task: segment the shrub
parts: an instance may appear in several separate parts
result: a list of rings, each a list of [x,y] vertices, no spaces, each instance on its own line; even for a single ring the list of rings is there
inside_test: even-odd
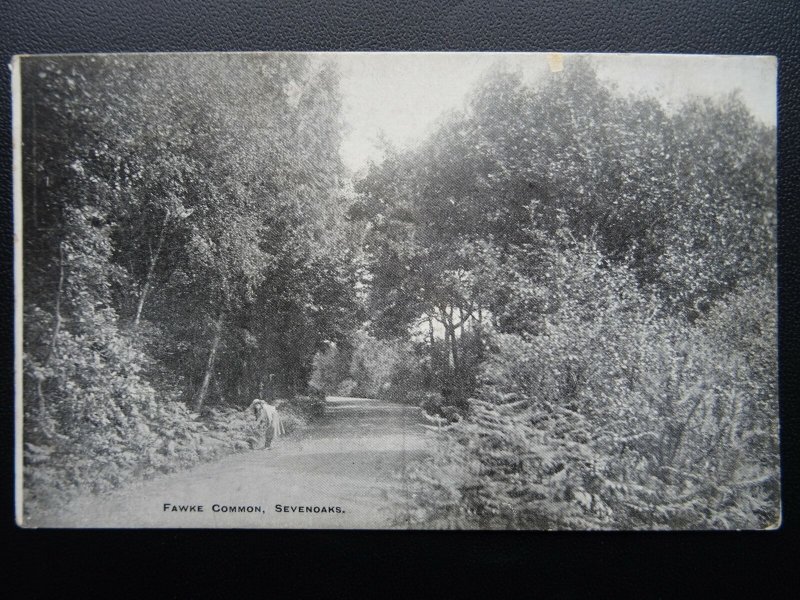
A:
[[[774,400],[773,380],[776,364],[759,350],[749,359],[746,349],[713,333],[726,329],[715,325],[739,314],[746,304],[738,295],[712,313],[705,327],[659,312],[657,303],[641,295],[627,268],[610,268],[586,245],[563,257],[556,309],[547,315],[536,335],[492,333],[477,400],[472,401],[468,418],[446,430],[433,457],[417,467],[410,480],[417,486],[414,506],[406,517],[421,526],[568,528],[759,528],[776,524],[778,511],[777,446],[763,443],[763,438],[777,441],[776,414],[760,408],[759,397]],[[768,348],[774,331],[769,325],[748,337],[753,348]],[[772,305],[766,300],[755,304],[765,311]]]
[[[150,367],[148,358],[125,333],[118,330],[113,313],[89,313],[84,319],[93,318],[95,323],[79,336],[63,328],[58,335],[58,351],[45,360],[27,354],[25,362],[25,432],[23,448],[25,508],[26,517],[61,505],[79,493],[100,493],[109,491],[129,481],[176,471],[230,453],[256,447],[260,434],[254,421],[245,411],[227,406],[208,407],[200,414],[192,412],[179,399],[179,393],[164,382],[157,388],[142,375]],[[52,318],[34,306],[26,322],[29,336],[45,335]],[[284,411],[284,422],[288,433],[304,425],[305,419],[299,411]],[[308,400],[308,406],[319,407],[319,401]]]
[[[440,393],[423,391],[414,391],[409,394],[407,401],[410,404],[419,406],[427,415],[443,417],[450,422],[454,422],[460,419],[464,412],[458,407],[447,403],[447,401]]]

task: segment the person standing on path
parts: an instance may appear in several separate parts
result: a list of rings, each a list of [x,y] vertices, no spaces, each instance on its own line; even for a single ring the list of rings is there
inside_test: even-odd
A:
[[[247,410],[252,411],[258,425],[264,428],[265,442],[264,448],[268,450],[272,449],[272,443],[275,438],[285,433],[285,431],[277,409],[266,401],[256,398]]]

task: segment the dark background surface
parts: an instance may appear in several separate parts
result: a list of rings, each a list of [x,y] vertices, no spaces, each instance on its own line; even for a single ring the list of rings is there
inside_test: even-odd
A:
[[[194,531],[22,531],[13,524],[13,339],[10,81],[8,68],[0,68],[0,228],[0,418],[2,422],[3,524],[13,558],[3,566],[13,596],[46,597],[65,594],[69,583],[86,592],[104,586],[121,592],[120,578],[145,591],[183,598],[186,587],[212,594],[237,595],[241,582],[256,579],[260,595],[277,595],[272,584],[283,582],[298,591],[310,583],[326,590],[326,595],[345,595],[332,576],[366,584],[374,596],[382,584],[404,595],[424,596],[449,587],[450,580],[478,580],[471,592],[492,598],[505,587],[491,586],[486,572],[498,569],[524,577],[523,595],[594,596],[602,592],[649,597],[681,596],[690,582],[714,596],[739,591],[748,583],[762,597],[771,586],[794,587],[796,556],[788,549],[798,527],[796,454],[798,443],[796,344],[798,174],[800,4],[786,0],[628,1],[592,0],[533,2],[454,0],[415,2],[406,0],[276,1],[236,0],[209,2],[186,0],[0,0],[0,62],[7,66],[13,54],[133,51],[333,50],[441,50],[767,54],[779,57],[779,168],[780,367],[784,508],[783,528],[774,532],[708,533],[356,532]],[[422,585],[420,574],[434,575],[437,583]]]

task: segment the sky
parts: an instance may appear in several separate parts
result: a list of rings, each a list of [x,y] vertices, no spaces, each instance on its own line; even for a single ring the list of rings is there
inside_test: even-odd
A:
[[[448,111],[462,107],[470,91],[488,70],[499,64],[520,72],[526,82],[534,84],[569,68],[572,55],[508,53],[331,53],[317,56],[319,60],[330,60],[337,64],[342,77],[343,108],[347,131],[340,151],[345,164],[354,171],[362,170],[371,160],[380,161],[377,139],[381,133],[398,148],[410,147],[432,129],[438,118]],[[658,98],[669,108],[678,106],[691,95],[722,97],[738,89],[744,102],[755,116],[765,124],[774,125],[776,121],[776,61],[774,57],[595,54],[591,58],[601,79],[616,83],[620,94],[645,92]]]

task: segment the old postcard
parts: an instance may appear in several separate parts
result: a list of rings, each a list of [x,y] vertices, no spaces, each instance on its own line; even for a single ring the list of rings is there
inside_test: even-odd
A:
[[[775,57],[492,53],[208,53],[20,56],[13,61],[17,318],[17,522],[23,527],[639,530],[775,529],[781,523],[776,328],[776,62]]]

